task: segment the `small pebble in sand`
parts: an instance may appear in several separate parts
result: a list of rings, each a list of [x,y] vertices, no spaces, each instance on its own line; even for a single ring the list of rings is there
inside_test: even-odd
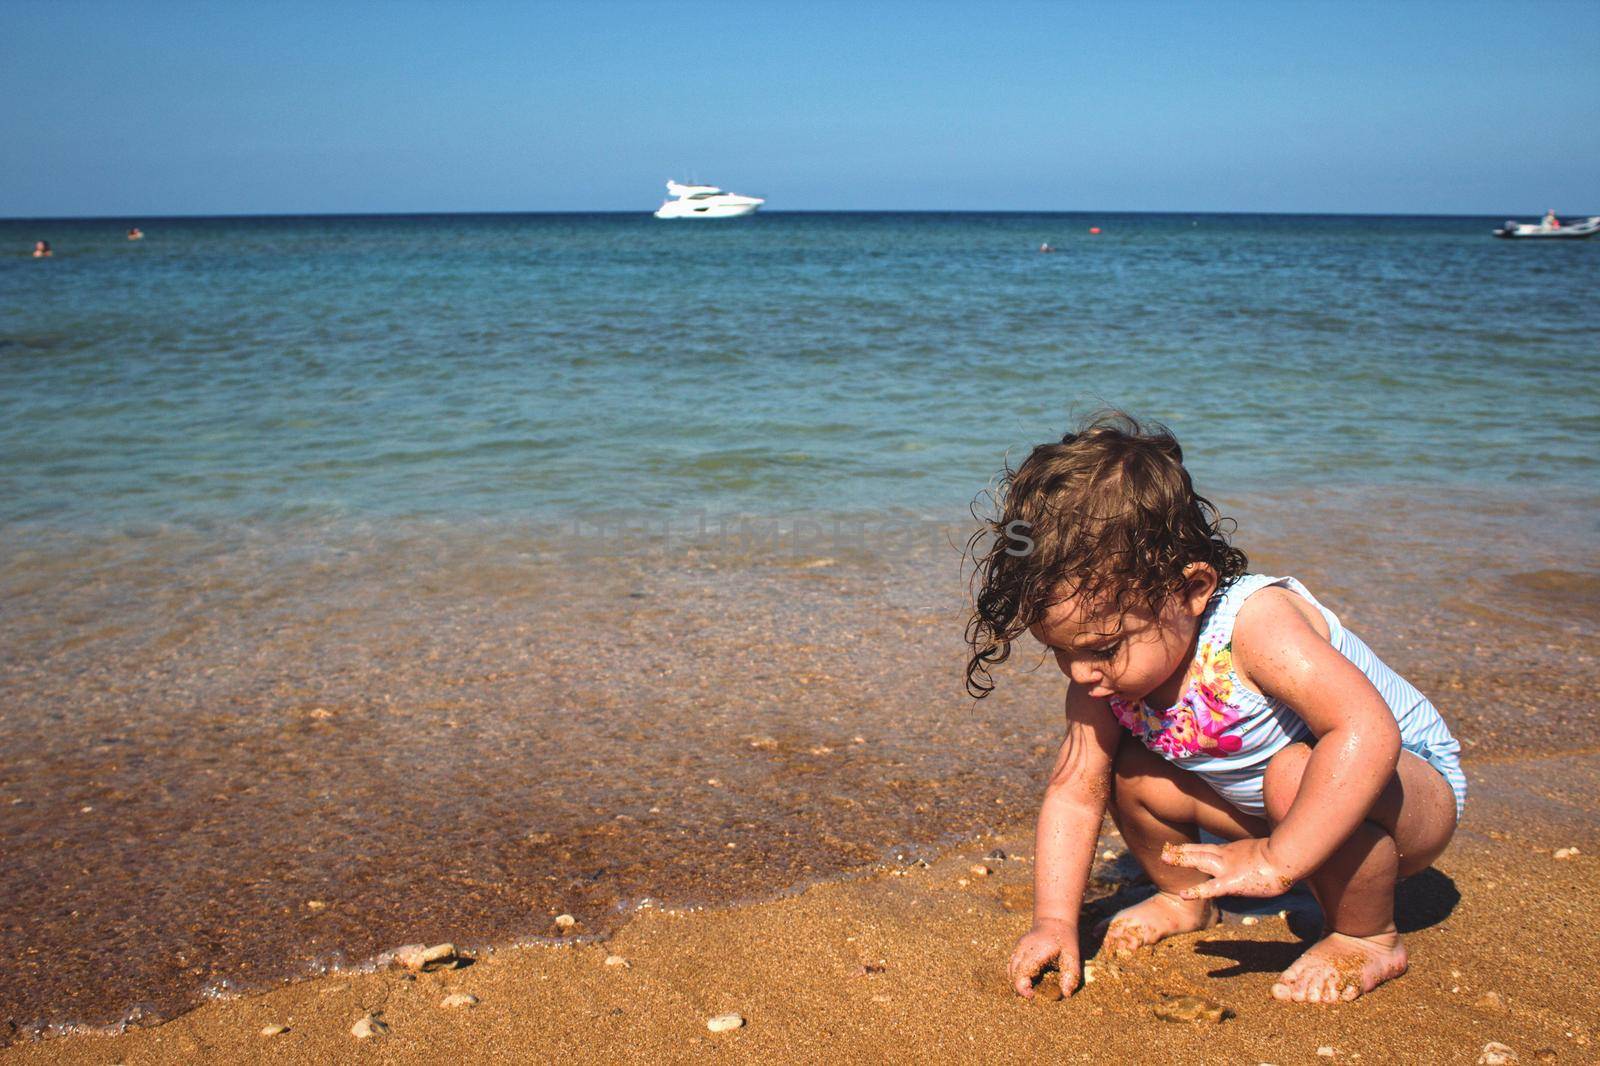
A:
[[[739,1013],[731,1012],[711,1017],[706,1024],[708,1029],[714,1033],[719,1033],[737,1029],[745,1025],[745,1020]]]
[[[1330,1046],[1319,1046],[1316,1052],[1318,1056],[1331,1058],[1335,1056],[1336,1052],[1334,1048]]]
[[[1560,848],[1555,850],[1553,857],[1558,860],[1568,860],[1578,855],[1580,850],[1576,847],[1570,847],[1568,848]]]
[[[631,968],[630,962],[622,956],[614,954],[608,954],[604,960],[604,965],[611,967]]]
[[[321,911],[327,908],[327,902],[320,900],[308,900],[305,904],[306,908],[314,912]]]
[[[1495,1012],[1503,1012],[1507,1011],[1507,1006],[1500,994],[1494,991],[1487,991],[1474,1002],[1474,1007]]]
[[[463,961],[452,943],[441,943],[430,947],[422,944],[407,944],[393,950],[390,954],[395,964],[410,972],[430,972],[440,969],[454,969]]]
[[[309,717],[316,720],[326,720],[334,717],[333,712],[321,707],[318,707],[311,710],[308,714]]]
[[[468,993],[459,992],[446,995],[440,1002],[439,1007],[455,1009],[475,1007],[479,1002],[478,998]]]
[[[973,865],[968,869],[973,876],[984,877],[988,876],[992,873],[992,869],[986,865],[979,863]]]
[[[957,881],[958,886],[963,887],[969,886],[971,882],[968,878],[958,878]]]
[[[1490,1042],[1484,1046],[1480,1055],[1476,1061],[1481,1066],[1505,1066],[1516,1063],[1518,1059],[1516,1052],[1504,1043]]]
[[[1206,1021],[1218,1023],[1234,1014],[1229,1008],[1203,997],[1188,995],[1166,997],[1152,1009],[1154,1014],[1160,1020],[1172,1022],[1187,1022]]]
[[[554,923],[559,929],[568,930],[574,927],[577,923],[576,919],[570,914],[564,913],[555,917]]]
[[[1107,849],[1107,850],[1102,851],[1100,858],[1105,861],[1113,861],[1117,858],[1117,854],[1114,850]]]
[[[1277,916],[1279,919],[1288,920],[1290,912],[1286,909],[1282,909],[1277,912]]]
[[[1240,920],[1240,925],[1253,926],[1259,923],[1259,917],[1255,915],[1245,915]]]
[[[1006,861],[1008,857],[1006,852],[999,848],[993,849],[984,856],[984,859],[992,861]]]
[[[260,1031],[261,1037],[275,1037],[286,1033],[290,1031],[290,1027],[282,1024],[269,1024]]]
[[[353,1036],[360,1040],[367,1040],[377,1038],[389,1033],[389,1026],[372,1013],[367,1013],[352,1026],[350,1031]]]

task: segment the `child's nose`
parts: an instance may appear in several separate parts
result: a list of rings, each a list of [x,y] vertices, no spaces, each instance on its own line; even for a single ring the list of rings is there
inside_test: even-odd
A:
[[[1068,673],[1069,678],[1073,683],[1086,687],[1093,685],[1101,679],[1101,671],[1098,664],[1080,659],[1071,661]]]

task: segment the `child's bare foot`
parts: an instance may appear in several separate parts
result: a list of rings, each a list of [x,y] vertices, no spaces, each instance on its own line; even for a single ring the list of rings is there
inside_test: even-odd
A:
[[[1154,896],[1119,911],[1108,923],[1101,950],[1117,958],[1127,958],[1142,947],[1153,944],[1169,936],[1204,929],[1218,923],[1216,907],[1208,900],[1189,901],[1159,890]]]
[[[1407,968],[1407,953],[1397,933],[1392,932],[1371,937],[1355,937],[1332,932],[1300,956],[1270,989],[1276,999],[1300,1002],[1334,1002],[1351,1000],[1404,973]]]

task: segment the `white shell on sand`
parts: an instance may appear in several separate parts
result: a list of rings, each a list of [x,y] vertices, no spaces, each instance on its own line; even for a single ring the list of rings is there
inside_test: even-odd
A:
[[[362,1040],[373,1039],[384,1035],[389,1032],[389,1027],[374,1014],[369,1013],[357,1021],[351,1028],[350,1032],[356,1038]]]
[[[604,964],[609,967],[620,967],[629,968],[630,964],[627,959],[619,955],[612,954],[605,957]]]
[[[745,1025],[745,1019],[738,1013],[731,1012],[711,1017],[706,1024],[708,1029],[714,1033],[718,1033],[737,1029]]]
[[[290,1031],[290,1027],[282,1024],[271,1024],[266,1026],[260,1031],[260,1035],[264,1037],[272,1037],[284,1034]]]
[[[576,919],[570,914],[563,913],[554,919],[554,924],[561,929],[570,929],[576,925]]]
[[[440,1006],[446,1008],[472,1008],[478,1004],[478,998],[468,993],[458,992],[445,996],[440,1002]]]

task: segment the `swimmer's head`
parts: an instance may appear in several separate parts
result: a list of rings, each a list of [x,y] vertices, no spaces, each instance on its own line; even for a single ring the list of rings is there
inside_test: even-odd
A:
[[[973,610],[965,634],[972,651],[966,670],[968,691],[979,698],[994,688],[989,666],[1006,661],[1016,638],[1047,619],[1054,633],[1074,629],[1073,640],[1093,649],[1114,642],[1125,628],[1147,629],[1153,640],[1173,628],[1175,608],[1186,618],[1194,613],[1184,606],[1245,572],[1246,555],[1227,542],[1232,522],[1221,517],[1210,502],[1195,492],[1177,441],[1164,426],[1145,426],[1120,411],[1097,415],[1056,443],[1037,446],[1017,469],[1006,469],[992,494],[994,509],[968,544],[974,561]]]

